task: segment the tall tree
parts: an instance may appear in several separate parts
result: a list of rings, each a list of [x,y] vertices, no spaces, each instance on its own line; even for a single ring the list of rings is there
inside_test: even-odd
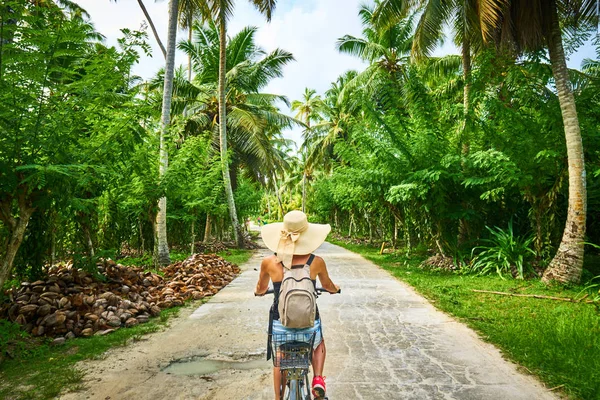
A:
[[[172,94],[175,65],[175,56],[178,15],[178,0],[170,0],[169,7],[168,39],[167,42],[167,54],[164,79],[164,84],[162,104],[160,134],[159,180],[166,174],[168,164],[168,152],[166,138],[170,127]],[[159,201],[156,222],[157,248],[157,260],[160,265],[168,265],[170,262],[169,249],[167,239],[167,217],[166,213],[167,201],[166,196],[162,196]]]
[[[412,49],[413,56],[418,59],[428,56],[444,37],[443,29],[446,24],[452,25],[455,44],[461,48],[463,80],[463,114],[462,125],[459,130],[459,141],[463,158],[469,155],[471,143],[471,87],[472,53],[474,49],[480,49],[483,42],[481,30],[480,19],[489,20],[498,15],[499,9],[494,4],[494,0],[382,0],[378,5],[374,13],[374,20],[377,25],[384,26],[397,23],[411,12],[420,11],[421,15],[415,31]],[[468,222],[464,217],[459,220],[458,244],[462,244],[467,240]],[[463,207],[466,213],[470,207],[466,202]]]
[[[342,75],[332,84],[330,89],[325,93],[325,97],[320,114],[322,118],[308,130],[303,133],[303,139],[302,150],[307,152],[306,165],[308,169],[312,168],[318,165],[327,171],[331,170],[336,157],[334,153],[334,147],[337,141],[347,139],[353,117],[355,114],[360,112],[357,107],[358,103],[351,101],[348,95],[351,91],[345,90],[349,83],[355,81],[357,75],[356,71],[348,71]]]
[[[226,72],[227,62],[226,57],[227,25],[228,19],[233,15],[234,7],[234,0],[202,0],[201,11],[205,18],[211,18],[219,25],[220,51],[219,76],[219,119],[221,159],[223,172],[223,177],[231,221],[234,231],[235,240],[239,248],[244,248],[244,242],[241,225],[239,224],[237,214],[229,170],[229,161],[227,143],[227,132],[226,123],[222,122],[227,120],[226,97],[227,97],[226,86]],[[251,0],[251,3],[270,21],[273,12],[276,4],[276,0]]]
[[[381,0],[374,11],[373,18],[374,24],[383,27],[396,24],[412,12],[417,12],[421,13],[414,35],[412,47],[413,58],[421,59],[431,53],[444,37],[443,27],[447,24],[452,25],[455,43],[461,48],[464,92],[463,97],[464,117],[460,141],[464,155],[468,154],[470,145],[469,130],[470,97],[471,85],[471,55],[474,47],[479,47],[482,43],[479,18],[490,18],[488,14],[497,13],[497,9],[488,5],[494,0],[451,0],[447,1],[439,0]]]
[[[269,175],[272,168],[280,168],[285,164],[284,157],[275,146],[282,130],[293,125],[302,125],[300,121],[283,114],[276,107],[277,102],[289,103],[287,97],[263,92],[264,88],[275,78],[282,76],[284,66],[293,61],[293,56],[284,50],[278,49],[268,53],[256,45],[255,36],[258,28],[247,27],[228,38],[227,49],[227,69],[228,93],[226,101],[227,111],[228,147],[230,147],[232,186],[235,186],[236,176],[241,167],[245,175],[252,180],[263,183],[262,177]],[[219,150],[220,140],[218,118],[218,81],[220,57],[219,28],[213,23],[203,25],[195,24],[196,40],[192,42],[182,41],[178,46],[193,60],[193,68],[196,74],[191,83],[182,79],[182,74],[176,74],[175,92],[177,100],[173,106],[173,112],[180,113],[185,109],[187,117],[183,132],[187,136],[208,132],[213,133],[214,148]]]
[[[316,91],[313,89],[305,88],[302,100],[296,100],[291,103],[291,111],[297,111],[295,118],[302,120],[306,126],[307,131],[311,129],[311,122],[318,121],[319,117],[319,113],[323,108],[323,102],[320,96],[316,95]],[[303,153],[302,160],[303,168],[302,175],[303,173],[302,182],[302,211],[306,212],[306,188],[309,170],[306,160],[306,155]]]
[[[490,18],[481,18],[483,30],[488,38],[495,39],[518,52],[536,51],[547,48],[554,78],[564,126],[568,163],[569,187],[567,219],[559,249],[543,276],[543,281],[578,282],[581,278],[584,256],[584,243],[586,228],[587,196],[584,154],[581,133],[575,101],[570,82],[561,32],[561,21],[567,32],[573,33],[573,29],[591,29],[598,21],[597,0],[586,0],[574,2],[565,0],[534,0],[525,2],[514,0],[496,0],[494,9],[503,11],[493,13]]]
[[[179,25],[182,29],[186,29],[188,32],[188,41],[192,42],[194,20],[202,18],[202,11],[203,5],[201,4],[201,0],[179,0]],[[188,55],[188,81],[192,81],[192,62],[191,55]]]

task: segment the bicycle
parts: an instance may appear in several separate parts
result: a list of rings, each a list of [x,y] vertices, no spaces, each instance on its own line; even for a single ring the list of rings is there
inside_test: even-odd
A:
[[[311,389],[308,376],[309,368],[312,362],[313,348],[316,332],[309,336],[303,333],[270,334],[270,340],[273,356],[273,363],[275,367],[279,367],[281,375],[280,399],[284,400],[285,393],[287,387],[287,396],[285,400],[312,400]],[[321,288],[316,288],[317,297],[326,289]],[[273,289],[269,289],[265,294],[274,294]],[[327,397],[321,399],[327,400]],[[341,293],[340,289],[337,293]]]

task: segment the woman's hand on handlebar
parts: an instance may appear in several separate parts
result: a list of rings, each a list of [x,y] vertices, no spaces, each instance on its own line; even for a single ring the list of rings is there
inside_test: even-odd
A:
[[[254,296],[261,297],[268,294],[273,294],[274,292],[272,288],[267,289],[264,293],[260,293],[254,292]]]
[[[326,288],[323,287],[317,288],[318,293],[320,294],[323,292],[327,292],[330,294],[336,294],[341,293],[341,288],[337,285],[334,284],[334,290],[330,290]]]

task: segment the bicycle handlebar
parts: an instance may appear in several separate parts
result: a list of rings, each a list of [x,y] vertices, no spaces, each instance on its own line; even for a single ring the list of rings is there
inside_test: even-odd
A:
[[[323,294],[321,293],[326,292],[332,294],[341,294],[341,288],[335,293],[328,292],[327,290],[321,287],[315,288],[318,295]],[[274,294],[274,289],[270,288],[263,295]],[[256,294],[254,295],[258,297],[258,295]]]

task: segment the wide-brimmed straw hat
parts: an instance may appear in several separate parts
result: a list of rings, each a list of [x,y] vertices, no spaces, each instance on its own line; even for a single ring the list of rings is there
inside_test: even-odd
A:
[[[291,267],[292,256],[310,254],[323,244],[331,229],[330,224],[316,224],[308,222],[306,214],[301,211],[291,211],[285,215],[282,222],[268,224],[263,226],[261,230],[261,236],[266,246],[277,254],[278,259],[287,267]]]

